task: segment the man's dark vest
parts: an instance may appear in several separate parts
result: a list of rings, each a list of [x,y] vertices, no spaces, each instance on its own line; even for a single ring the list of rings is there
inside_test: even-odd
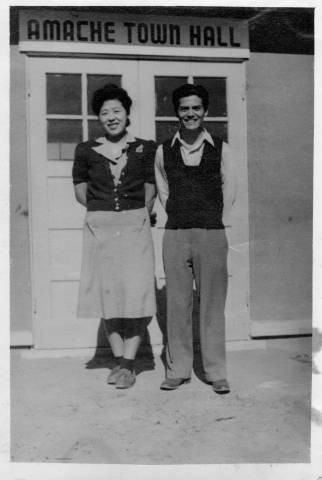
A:
[[[185,229],[189,228],[220,229],[225,228],[222,222],[223,200],[221,170],[221,162],[222,140],[214,139],[214,146],[205,140],[203,154],[199,166],[186,166],[183,161],[180,150],[180,143],[177,139],[171,148],[171,140],[166,141],[163,145],[164,166],[169,186],[169,196],[166,205],[166,210],[168,217],[165,229]]]

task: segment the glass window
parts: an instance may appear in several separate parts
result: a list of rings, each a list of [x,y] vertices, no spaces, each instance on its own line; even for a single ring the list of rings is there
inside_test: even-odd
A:
[[[220,77],[194,77],[194,84],[201,85],[206,88],[209,93],[209,104],[208,115],[214,117],[218,117],[227,116],[226,90],[226,78]]]
[[[156,116],[175,116],[175,114],[172,102],[172,91],[182,84],[187,83],[187,77],[160,76],[156,76],[155,79],[156,105]]]
[[[97,89],[101,88],[108,83],[112,83],[121,86],[121,75],[107,75],[95,74],[87,75],[87,110],[89,115],[94,115],[91,105],[92,99],[94,93]]]
[[[178,129],[179,125],[179,121],[156,121],[156,140],[157,144],[159,144],[170,138],[172,138]]]
[[[45,75],[47,76],[47,114],[81,114],[81,74],[50,74]]]
[[[205,121],[204,124],[205,128],[214,136],[218,138],[220,138],[227,143],[228,141],[228,124],[227,122]]]
[[[73,160],[75,148],[78,143],[82,141],[82,122],[79,120],[47,120],[47,156],[48,160]]]
[[[91,139],[95,139],[104,135],[105,134],[103,129],[97,120],[89,120],[88,123],[88,138]]]

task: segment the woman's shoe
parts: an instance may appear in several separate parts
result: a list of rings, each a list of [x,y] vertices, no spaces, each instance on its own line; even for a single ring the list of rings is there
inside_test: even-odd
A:
[[[121,368],[119,372],[117,380],[115,386],[119,389],[125,389],[129,388],[133,386],[135,382],[135,372],[133,372],[126,368]]]
[[[111,371],[107,378],[107,384],[116,384],[116,382],[120,373],[120,369],[121,369],[120,365],[116,365]]]

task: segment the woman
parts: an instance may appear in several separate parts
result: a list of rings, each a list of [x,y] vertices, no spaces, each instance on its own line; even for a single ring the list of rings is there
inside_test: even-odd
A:
[[[118,388],[130,388],[135,382],[134,360],[147,324],[155,312],[154,267],[154,257],[149,215],[152,209],[155,197],[154,171],[153,164],[156,147],[154,142],[133,137],[126,129],[129,124],[129,117],[132,101],[125,90],[113,84],[109,84],[93,93],[92,107],[106,135],[96,139],[81,143],[76,148],[73,169],[73,180],[76,199],[87,208],[84,225],[83,252],[78,307],[78,316],[88,318],[101,317],[116,361],[116,367],[112,369],[107,379],[107,384],[113,384]]]

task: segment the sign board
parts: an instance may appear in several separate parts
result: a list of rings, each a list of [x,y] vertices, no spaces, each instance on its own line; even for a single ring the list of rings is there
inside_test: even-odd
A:
[[[20,41],[63,42],[77,42],[120,45],[170,47],[178,48],[182,47],[197,48],[201,47],[227,49],[249,49],[248,22],[224,18],[210,18],[138,15],[109,13],[103,11],[84,12],[69,10],[52,10],[44,8],[35,10],[20,10],[19,17],[19,29]]]

